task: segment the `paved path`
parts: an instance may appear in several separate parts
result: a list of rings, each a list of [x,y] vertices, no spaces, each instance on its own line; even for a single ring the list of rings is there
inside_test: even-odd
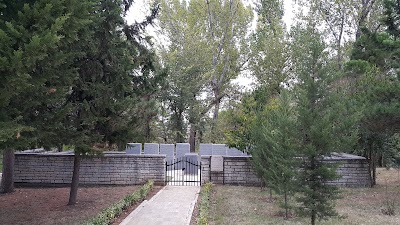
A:
[[[189,225],[191,217],[200,189],[200,186],[166,186],[148,201],[145,201],[134,210],[120,225]]]

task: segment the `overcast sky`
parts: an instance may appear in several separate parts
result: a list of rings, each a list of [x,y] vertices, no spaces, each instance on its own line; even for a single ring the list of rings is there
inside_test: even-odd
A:
[[[145,4],[146,0],[136,0],[133,7],[132,8],[128,13],[126,17],[128,23],[132,23],[136,21],[142,21],[145,17],[145,16],[149,14],[149,10],[146,3]],[[293,10],[293,0],[284,0],[284,4],[285,14],[283,19],[287,26],[289,28],[294,17]]]

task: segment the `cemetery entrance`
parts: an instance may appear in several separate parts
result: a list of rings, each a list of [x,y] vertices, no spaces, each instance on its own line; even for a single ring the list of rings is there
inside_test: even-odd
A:
[[[192,155],[186,155],[182,157],[173,159],[166,162],[166,172],[165,181],[166,185],[183,186],[201,186],[201,162],[197,154]]]

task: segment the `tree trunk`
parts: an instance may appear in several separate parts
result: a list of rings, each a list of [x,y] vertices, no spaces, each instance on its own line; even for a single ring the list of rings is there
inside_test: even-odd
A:
[[[74,158],[73,174],[71,184],[70,194],[69,199],[68,205],[75,205],[77,199],[77,195],[79,183],[79,175],[81,156],[77,153],[75,153]]]
[[[213,116],[214,125],[215,124],[216,124],[217,119],[218,121],[219,115],[220,101],[217,101],[215,105]]]
[[[372,166],[373,164],[372,169],[372,185],[375,186],[376,184],[376,164],[377,158],[376,153],[372,153]]]
[[[342,15],[341,20],[341,24],[340,31],[338,36],[337,47],[337,53],[338,69],[341,70],[342,68],[342,52],[341,43],[343,35],[345,18],[344,15]]]
[[[315,224],[316,220],[316,213],[317,212],[313,211],[311,213],[311,225],[315,225],[316,223]]]
[[[269,199],[272,204],[273,200],[272,188],[269,187]]]
[[[4,151],[3,156],[3,167],[1,183],[0,192],[3,193],[10,193],[14,191],[14,167],[15,157],[14,150],[12,150],[8,149]]]
[[[190,145],[190,152],[195,152],[196,146],[196,134],[197,134],[195,125],[191,124],[190,127],[189,143]]]
[[[198,143],[203,143],[203,133],[202,129],[199,129],[198,134]]]
[[[337,52],[338,50],[337,55],[338,53],[337,57],[338,69],[341,70],[342,68],[342,63],[343,65],[342,60],[343,60],[342,57],[342,52],[341,43],[341,39],[339,39],[339,42],[337,47],[337,49],[338,47]]]
[[[151,118],[149,115],[146,119],[145,126],[145,140],[146,142],[150,142],[151,140],[151,125],[150,127],[151,122]]]
[[[376,186],[376,165],[375,160],[376,160],[374,155],[375,155],[373,151],[373,147],[371,141],[369,141],[368,146],[368,151],[367,149],[368,154],[369,170],[370,178],[371,182],[371,186],[372,188],[375,184]]]
[[[287,195],[287,191],[285,190],[284,194],[284,198],[285,212],[285,219],[288,219],[289,218],[288,213],[288,202]]]
[[[220,101],[216,101],[214,108],[212,124],[211,129],[211,143],[215,143],[216,142],[217,132],[217,124],[219,115]],[[215,92],[215,97],[219,96],[219,91],[217,92]]]
[[[361,28],[365,25],[365,21],[366,21],[369,14],[375,3],[375,0],[366,0],[368,1],[363,0],[362,2],[361,11],[361,15],[359,18],[357,26],[356,31],[355,41],[359,40],[359,38],[361,37],[362,31],[361,33]]]
[[[176,143],[180,143],[184,142],[183,131],[183,122],[182,115],[183,113],[180,109],[176,114],[177,116],[175,126],[176,124],[175,130],[176,128],[176,136],[175,141]]]

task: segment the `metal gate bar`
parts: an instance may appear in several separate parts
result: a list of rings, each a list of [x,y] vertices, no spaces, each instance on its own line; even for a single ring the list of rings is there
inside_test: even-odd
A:
[[[190,158],[186,157],[177,158],[166,162],[166,172],[165,181],[166,185],[183,186],[201,186],[201,163],[196,156],[196,160],[191,157]]]

